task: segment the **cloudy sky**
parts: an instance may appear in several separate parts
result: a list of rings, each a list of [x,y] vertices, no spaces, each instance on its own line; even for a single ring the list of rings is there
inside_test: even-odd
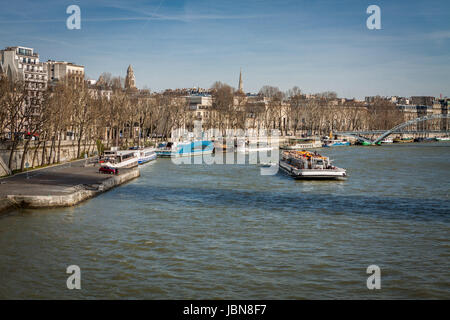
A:
[[[362,98],[367,95],[450,95],[450,0],[409,1],[403,0],[373,1],[349,0],[279,0],[275,1],[253,0],[130,0],[126,1],[110,0],[20,0],[12,1],[0,0],[0,47],[20,45],[35,48],[43,61],[49,59],[69,61],[86,66],[86,76],[96,79],[103,72],[124,76],[130,63],[135,70],[137,85],[157,91],[167,88],[200,86],[209,88],[216,79],[237,87],[239,68],[243,69],[245,91],[256,92],[264,85],[273,85],[285,90],[298,85],[304,92],[335,91],[341,96]],[[67,7],[74,4],[81,8],[81,30],[66,29]],[[381,30],[367,30],[367,7],[374,4],[381,8]]]

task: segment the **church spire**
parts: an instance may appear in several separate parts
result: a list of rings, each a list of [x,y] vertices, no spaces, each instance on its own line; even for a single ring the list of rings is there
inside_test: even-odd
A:
[[[243,88],[242,72],[242,67],[240,70],[239,84],[238,91],[240,93],[244,93]]]
[[[127,73],[125,81],[125,88],[128,89],[135,89],[136,87],[135,82],[135,78],[133,70],[130,64],[127,70]]]

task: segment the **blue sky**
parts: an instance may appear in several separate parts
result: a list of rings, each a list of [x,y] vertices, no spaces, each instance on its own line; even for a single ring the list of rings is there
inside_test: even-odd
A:
[[[252,0],[247,1],[223,0],[131,0],[127,1],[109,0],[39,0],[24,0],[10,1],[0,0],[0,47],[19,45],[35,48],[43,60],[52,59],[69,61],[84,65],[88,76],[95,79],[104,71],[117,75],[125,76],[127,66],[131,64],[135,70],[137,85],[157,91],[168,88],[200,86],[209,88],[216,79],[237,87],[239,68],[243,69],[245,91],[256,92],[264,85],[273,85],[285,90],[298,85],[304,92],[335,91],[341,96],[362,98],[367,95],[450,95],[450,0],[411,1],[397,0],[381,1],[341,0],[282,0],[274,1]],[[367,30],[366,25],[366,8],[374,3],[381,8],[382,30]],[[73,3],[81,7],[81,30],[67,30],[66,25],[66,8]]]

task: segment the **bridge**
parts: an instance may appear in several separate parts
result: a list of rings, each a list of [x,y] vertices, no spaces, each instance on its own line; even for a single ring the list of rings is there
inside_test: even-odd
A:
[[[364,141],[369,143],[376,144],[380,142],[387,137],[392,134],[397,134],[430,133],[444,133],[448,134],[450,131],[448,130],[443,131],[439,130],[423,130],[403,131],[402,129],[411,125],[430,120],[441,119],[450,119],[450,114],[440,114],[436,115],[432,115],[418,118],[407,121],[396,126],[391,129],[386,131],[382,130],[362,131],[335,132],[333,133],[336,135],[347,136],[356,138]],[[374,140],[364,137],[364,135],[380,135]]]

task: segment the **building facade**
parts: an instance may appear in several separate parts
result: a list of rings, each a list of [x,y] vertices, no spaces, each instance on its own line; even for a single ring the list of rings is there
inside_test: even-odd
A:
[[[35,49],[17,46],[15,47],[8,47],[3,50],[0,50],[0,60],[4,74],[12,81],[23,81],[28,89],[28,96],[31,98],[40,97],[42,92],[47,88],[47,75],[44,69],[44,65],[39,60],[39,54],[33,51]]]
[[[55,82],[67,80],[70,83],[75,86],[83,84],[84,80],[85,71],[83,66],[64,61],[57,61],[49,60],[44,63],[44,70],[46,71],[48,80],[50,82]]]

